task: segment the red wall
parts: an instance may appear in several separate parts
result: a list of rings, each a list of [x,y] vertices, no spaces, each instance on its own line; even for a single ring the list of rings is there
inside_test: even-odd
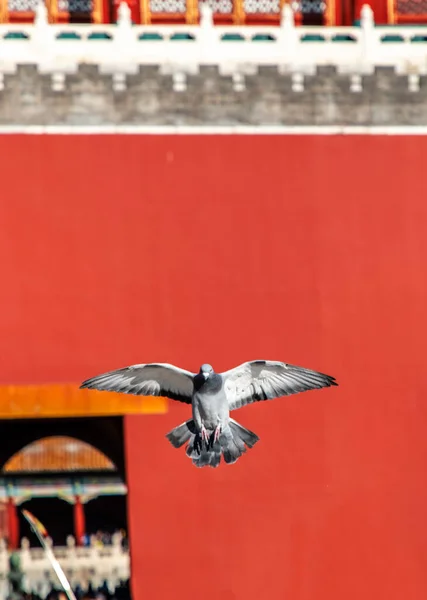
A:
[[[2,383],[71,381],[134,362],[169,361],[194,370],[206,360],[220,370],[253,358],[279,359],[321,370],[338,377],[340,387],[261,404],[236,412],[236,418],[259,434],[261,442],[235,465],[197,471],[183,453],[170,446],[163,435],[189,415],[188,407],[173,404],[167,416],[126,418],[134,600],[185,600],[194,595],[210,600],[403,600],[425,600],[427,593],[427,411],[425,361],[427,286],[427,181],[424,175],[427,137],[133,137],[35,137],[0,136],[2,181],[0,249],[3,287],[0,303],[0,374]]]
[[[361,10],[364,4],[369,4],[373,11],[374,15],[374,20],[376,24],[387,24],[389,21],[389,16],[388,3],[386,0],[371,0],[368,3],[363,0],[355,0],[354,5],[354,12],[355,20],[359,20],[361,15]],[[349,23],[350,26],[354,23]]]

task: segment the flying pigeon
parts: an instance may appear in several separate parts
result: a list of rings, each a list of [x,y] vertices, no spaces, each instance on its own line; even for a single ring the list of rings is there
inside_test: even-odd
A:
[[[211,365],[203,364],[197,374],[166,363],[139,364],[112,371],[84,381],[80,387],[92,389],[138,395],[165,397],[192,405],[192,418],[170,431],[166,437],[176,449],[187,443],[186,453],[197,467],[219,467],[222,455],[227,464],[235,463],[246,451],[246,447],[252,448],[259,439],[256,434],[245,428],[230,417],[230,412],[252,403],[276,398],[310,390],[338,385],[333,377],[308,369],[276,361],[254,360],[222,373],[216,373]]]

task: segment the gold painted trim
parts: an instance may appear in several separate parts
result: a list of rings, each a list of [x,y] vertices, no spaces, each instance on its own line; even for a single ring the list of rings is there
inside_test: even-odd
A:
[[[7,23],[8,21],[8,0],[0,0],[0,23]]]
[[[140,0],[140,22],[144,25],[151,24],[151,12],[150,7],[149,0]]]
[[[387,11],[388,23],[391,24],[396,24],[397,19],[396,18],[396,0],[387,0]]]
[[[198,23],[199,16],[198,1],[199,0],[187,0],[186,3],[186,23],[190,25],[193,25]]]
[[[237,25],[241,25],[245,23],[246,16],[244,10],[244,0],[233,0],[233,24]]]
[[[101,24],[103,21],[103,0],[92,0],[92,22],[95,24]]]
[[[47,0],[46,5],[48,13],[48,19],[51,24],[54,24],[58,22],[58,16],[59,12],[58,7],[58,0]]]
[[[326,6],[324,24],[326,26],[335,26],[336,20],[336,7],[335,0],[325,0],[326,2]]]
[[[19,418],[72,417],[83,416],[117,416],[135,414],[165,414],[168,410],[168,402],[166,398],[134,396],[124,394],[100,392],[93,390],[84,389],[80,390],[78,385],[68,384],[53,384],[51,385],[38,385],[0,386],[0,419]]]

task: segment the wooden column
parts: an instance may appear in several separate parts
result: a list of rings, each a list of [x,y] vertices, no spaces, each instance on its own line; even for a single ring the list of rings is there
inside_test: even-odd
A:
[[[77,546],[81,546],[83,542],[83,538],[86,532],[85,516],[84,511],[84,506],[79,495],[75,496],[74,509],[74,533]]]
[[[17,511],[17,509],[14,498],[9,498],[7,507],[8,515],[8,531],[9,547],[13,550],[19,548],[19,521]]]

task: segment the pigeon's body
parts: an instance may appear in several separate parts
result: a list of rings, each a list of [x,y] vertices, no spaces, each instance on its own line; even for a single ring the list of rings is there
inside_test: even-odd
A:
[[[226,402],[223,383],[221,376],[217,374],[214,374],[205,380],[203,377],[195,376],[195,388],[192,400],[193,419],[197,427],[201,430],[203,424],[207,431],[214,431],[219,424],[223,426],[227,424],[229,419],[229,411],[228,402]]]
[[[307,369],[279,362],[258,360],[245,363],[236,368],[221,374],[216,373],[209,364],[203,364],[197,374],[166,364],[157,363],[136,365],[109,372],[85,381],[80,387],[101,390],[148,396],[163,396],[192,405],[192,418],[174,429],[166,435],[172,445],[178,448],[187,443],[186,452],[196,466],[218,466],[222,455],[226,463],[233,463],[246,451],[246,447],[251,448],[259,439],[254,433],[244,428],[230,417],[230,412],[251,403],[310,390],[337,385],[333,377]]]

